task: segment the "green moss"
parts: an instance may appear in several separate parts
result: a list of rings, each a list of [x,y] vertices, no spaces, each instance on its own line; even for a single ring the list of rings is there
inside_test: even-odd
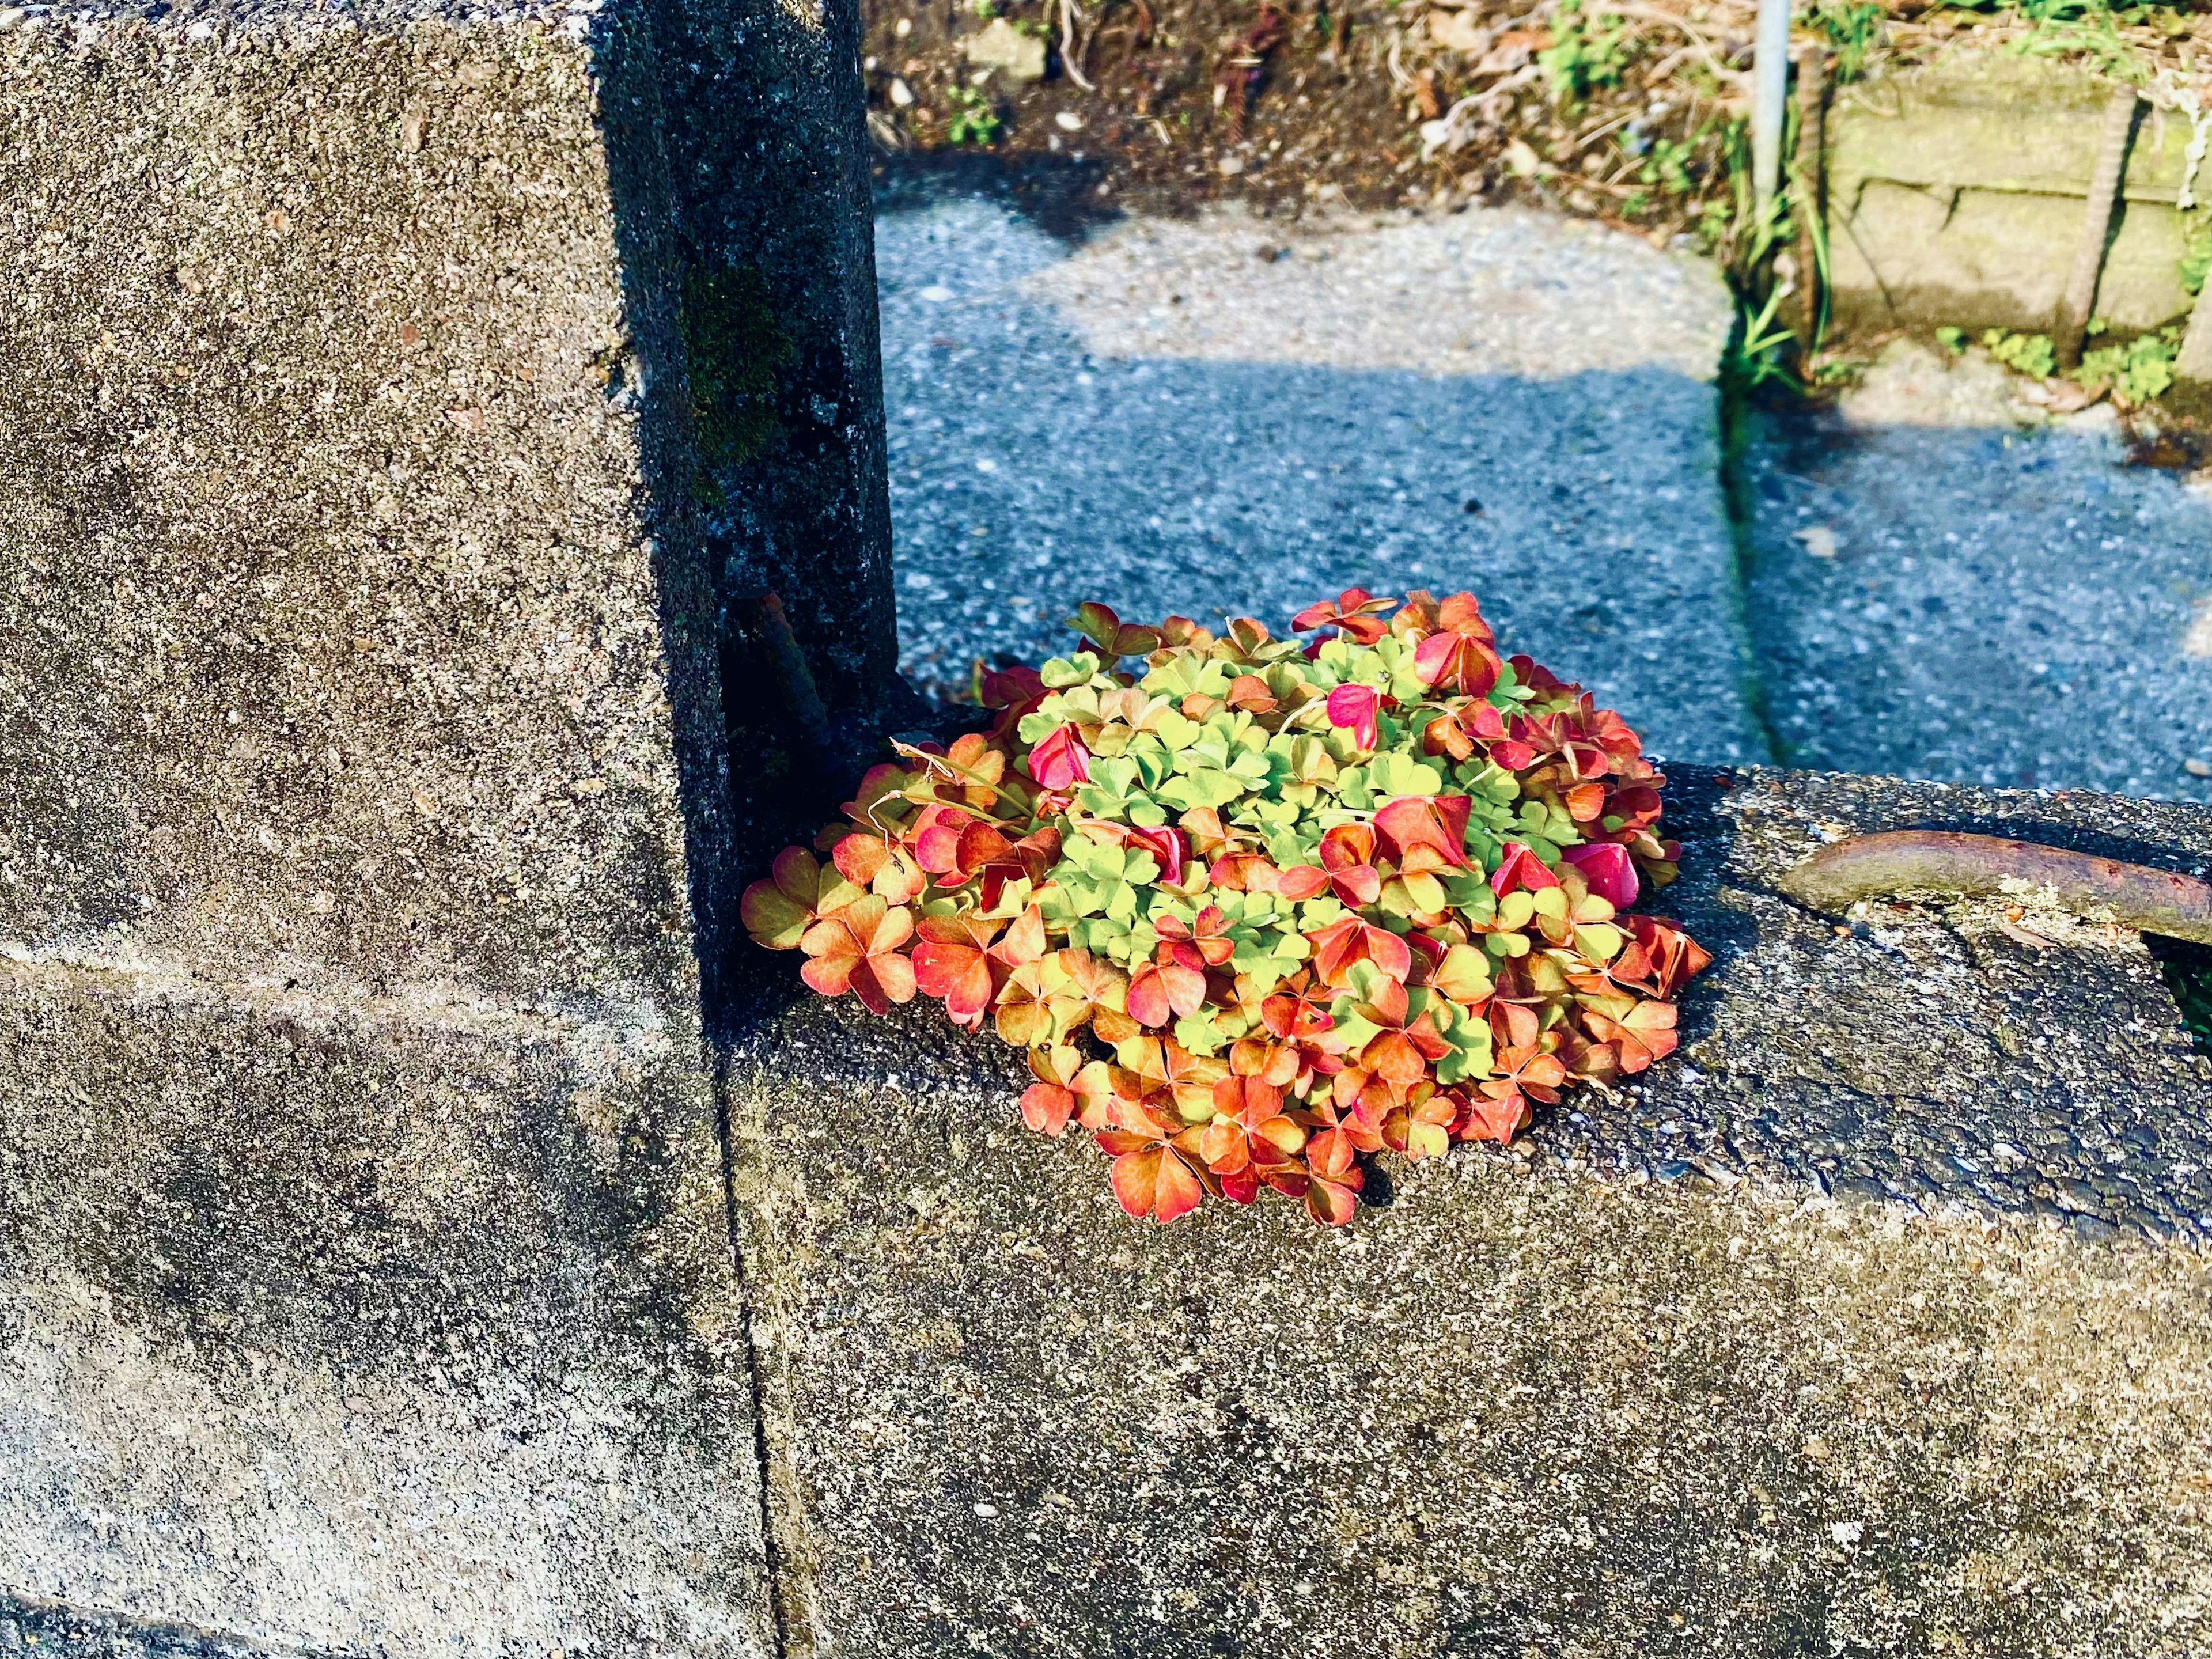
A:
[[[781,373],[797,361],[797,349],[776,320],[764,276],[756,266],[711,268],[693,266],[685,273],[680,319],[686,351],[695,440],[699,465],[695,487],[702,500],[718,502],[723,495],[718,473],[759,455],[781,430],[774,403]]]
[[[2179,941],[2153,939],[2150,942],[2160,963],[2161,974],[2199,1053],[2212,1054],[2212,947]]]

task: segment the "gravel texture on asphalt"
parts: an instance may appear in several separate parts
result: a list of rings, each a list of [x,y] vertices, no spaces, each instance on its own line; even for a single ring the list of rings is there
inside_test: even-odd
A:
[[[1086,597],[1134,617],[1253,615],[1279,630],[1304,605],[1354,584],[1378,592],[1474,590],[1509,650],[1524,650],[1622,710],[1662,755],[1722,762],[1764,757],[1768,745],[1752,717],[1730,533],[1718,481],[1719,419],[1713,371],[1729,325],[1729,299],[1711,269],[1631,237],[1514,209],[1284,226],[1223,210],[1184,221],[1122,221],[1080,240],[1056,239],[1000,202],[964,194],[881,216],[877,238],[902,650],[907,671],[934,690],[964,683],[975,657],[1037,659],[1068,647],[1062,620]]]
[[[2133,795],[2205,801],[2209,785],[2185,768],[2212,755],[2212,520],[2205,494],[2154,468],[2125,466],[2110,409],[2100,407],[2052,422],[2014,398],[2021,383],[1976,353],[1954,364],[1911,342],[1894,344],[1835,410],[1814,416],[1756,416],[1747,459],[1754,552],[1749,562],[1747,610],[1775,735],[1794,764],[1987,785],[2093,788]]]

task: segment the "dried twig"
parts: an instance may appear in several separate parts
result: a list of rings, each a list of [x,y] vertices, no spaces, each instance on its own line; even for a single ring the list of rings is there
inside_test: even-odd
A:
[[[1688,39],[1690,50],[1703,60],[1719,79],[1741,88],[1747,86],[1751,77],[1748,73],[1732,68],[1714,47],[1711,40],[1692,24],[1681,16],[1654,6],[1630,3],[1607,5],[1607,14],[1673,27]]]
[[[1229,137],[1233,142],[1241,140],[1251,101],[1265,76],[1267,60],[1288,33],[1288,20],[1273,0],[1263,0],[1252,27],[1220,61],[1215,75],[1215,107],[1225,108]]]
[[[1080,64],[1081,52],[1077,50],[1075,40],[1075,24],[1079,15],[1073,0],[1060,0],[1060,52],[1062,68],[1071,81],[1085,91],[1096,91],[1095,85],[1084,75]]]

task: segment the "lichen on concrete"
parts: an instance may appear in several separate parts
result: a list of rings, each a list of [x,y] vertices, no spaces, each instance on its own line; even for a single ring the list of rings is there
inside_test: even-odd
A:
[[[796,348],[777,322],[763,276],[756,266],[714,269],[695,265],[685,270],[680,311],[695,441],[702,469],[697,485],[703,500],[714,504],[725,500],[716,473],[722,468],[739,465],[761,453],[781,429],[772,404],[780,372],[796,360]]]

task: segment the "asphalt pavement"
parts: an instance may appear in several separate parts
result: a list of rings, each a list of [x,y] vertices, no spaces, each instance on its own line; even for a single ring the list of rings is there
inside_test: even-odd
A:
[[[879,219],[878,240],[902,643],[908,671],[934,689],[964,682],[977,658],[1036,659],[1069,644],[1061,622],[1082,599],[1100,599],[1130,617],[1251,615],[1279,629],[1307,603],[1356,585],[1376,592],[1472,588],[1507,645],[1589,685],[1668,754],[1723,763],[1768,754],[1746,695],[1750,676],[1719,476],[1719,405],[1711,372],[1729,322],[1727,296],[1708,269],[1635,239],[1515,210],[1285,227],[1231,214],[1106,225],[1079,241],[1054,236],[999,202],[961,195]]]
[[[1474,590],[1503,639],[1618,706],[1662,756],[1714,763],[1760,760],[1933,780],[2206,799],[2212,737],[2212,530],[2206,494],[2169,472],[2129,465],[2108,410],[2050,421],[1990,363],[1899,346],[1832,410],[1747,417],[1735,524],[1726,509],[1717,368],[1730,321],[1728,295],[1710,264],[1623,234],[1516,208],[1271,222],[1234,211],[1048,227],[1001,195],[902,191],[878,220],[878,254],[902,660],[937,694],[965,682],[975,660],[1038,659],[1069,644],[1061,619],[1088,598],[1135,617],[1253,615],[1279,629],[1303,605],[1344,588]]]

